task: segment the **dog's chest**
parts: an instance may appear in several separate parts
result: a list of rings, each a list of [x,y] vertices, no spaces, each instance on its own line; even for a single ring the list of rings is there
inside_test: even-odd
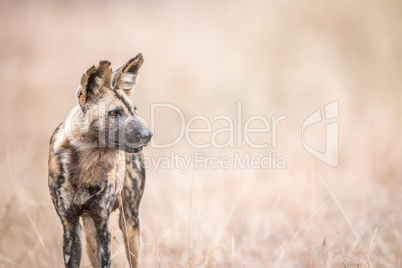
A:
[[[97,184],[91,185],[79,184],[74,187],[73,202],[76,205],[84,205],[91,201],[95,202],[99,201],[101,206],[105,207],[112,206],[116,199],[120,194],[123,186],[124,178],[124,167],[116,166],[116,168],[112,170],[105,174],[98,174],[101,176],[101,180],[98,176]],[[86,175],[82,175],[83,178]]]

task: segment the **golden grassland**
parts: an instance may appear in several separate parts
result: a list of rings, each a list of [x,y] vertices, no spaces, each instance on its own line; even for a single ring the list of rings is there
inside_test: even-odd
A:
[[[218,115],[228,115],[236,121],[238,100],[242,106],[242,125],[251,115],[274,116],[287,115],[277,130],[277,147],[254,149],[244,143],[233,148],[194,148],[184,139],[173,147],[162,149],[148,147],[143,151],[147,157],[168,157],[172,152],[186,158],[200,152],[207,156],[232,157],[236,154],[262,157],[273,151],[286,159],[286,169],[217,169],[192,166],[182,174],[177,168],[148,170],[146,189],[141,206],[143,251],[140,267],[402,267],[402,165],[402,92],[402,31],[401,2],[357,1],[319,2],[304,4],[287,1],[279,2],[256,0],[247,1],[158,1],[118,2],[74,1],[0,2],[0,153],[0,267],[62,267],[62,228],[50,199],[47,187],[47,155],[50,135],[76,101],[75,94],[81,74],[102,59],[109,59],[115,69],[141,51],[145,59],[139,83],[132,97],[143,117],[150,120],[150,104],[170,103],[180,108],[187,120],[198,114],[211,119],[213,131],[226,126],[222,121],[212,121]],[[335,100],[339,100],[339,117],[331,121],[339,122],[339,166],[333,168],[312,157],[301,145],[301,126],[307,116]],[[158,111],[155,121],[155,142],[170,142],[180,131],[178,115],[170,110]],[[113,243],[112,267],[127,267],[122,238],[117,222],[118,214],[114,213],[110,221]],[[325,122],[306,129],[306,142],[314,148],[324,148]],[[250,134],[254,143],[271,142],[272,133]],[[199,144],[210,142],[211,134],[201,133],[189,137]],[[89,267],[89,261],[84,252],[82,267]],[[229,137],[222,133],[218,141],[223,144]]]

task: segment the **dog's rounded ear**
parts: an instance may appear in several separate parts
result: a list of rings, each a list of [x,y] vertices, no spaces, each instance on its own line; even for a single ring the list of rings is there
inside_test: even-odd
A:
[[[138,79],[139,73],[139,71],[143,63],[143,57],[141,53],[140,52],[137,56],[131,59],[124,65],[118,69],[113,73],[112,82],[113,89],[123,89],[128,96],[130,95]]]
[[[100,61],[97,67],[93,66],[86,71],[83,75],[81,79],[80,85],[77,92],[77,98],[78,102],[81,106],[85,106],[86,103],[92,99],[101,92],[110,89],[112,73],[111,69],[109,68],[111,64],[109,61]]]

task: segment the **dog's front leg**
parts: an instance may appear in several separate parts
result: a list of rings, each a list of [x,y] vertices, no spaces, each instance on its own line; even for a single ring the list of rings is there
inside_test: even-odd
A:
[[[63,251],[65,267],[72,268],[76,268],[80,267],[81,255],[81,244],[80,237],[81,239],[82,228],[79,222],[79,216],[75,217],[70,217],[62,219],[63,231]]]
[[[97,217],[93,217],[94,222],[97,234],[96,240],[97,244],[98,267],[106,268],[110,267],[111,263],[111,235],[108,228],[108,219]]]

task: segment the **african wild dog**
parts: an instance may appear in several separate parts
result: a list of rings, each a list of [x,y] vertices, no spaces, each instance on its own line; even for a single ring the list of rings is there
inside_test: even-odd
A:
[[[80,239],[82,231],[78,218],[82,217],[87,244],[87,251],[92,267],[111,267],[111,237],[108,227],[108,220],[112,211],[119,208],[120,212],[119,225],[123,232],[127,256],[131,267],[137,267],[139,248],[139,220],[138,216],[139,204],[143,194],[145,179],[145,171],[143,165],[142,147],[147,145],[153,134],[137,117],[132,103],[128,97],[131,93],[138,77],[139,70],[143,62],[143,55],[139,54],[134,58],[130,60],[122,67],[112,72],[109,61],[101,61],[97,67],[93,66],[82,76],[80,85],[77,93],[78,105],[73,108],[67,116],[65,121],[58,126],[51,137],[49,159],[49,188],[52,200],[63,227],[63,252],[65,267],[79,267],[81,259],[81,243]]]

